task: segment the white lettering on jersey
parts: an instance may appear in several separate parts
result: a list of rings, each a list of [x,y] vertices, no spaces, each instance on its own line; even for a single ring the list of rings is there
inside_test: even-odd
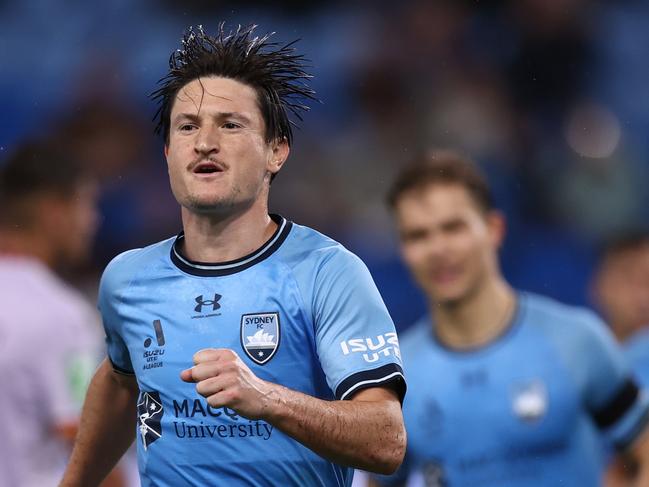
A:
[[[394,332],[390,332],[374,337],[358,338],[354,338],[340,342],[341,349],[345,356],[356,353],[362,353],[365,361],[370,363],[375,362],[382,356],[387,357],[393,355],[400,359],[401,357],[397,334]]]

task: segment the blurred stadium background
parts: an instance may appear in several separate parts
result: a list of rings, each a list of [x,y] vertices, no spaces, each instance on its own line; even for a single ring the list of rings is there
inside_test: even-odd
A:
[[[92,295],[102,268],[118,252],[166,238],[180,230],[179,211],[169,191],[161,141],[152,134],[154,106],[147,97],[166,70],[169,53],[177,47],[185,26],[202,23],[209,32],[222,19],[231,25],[257,23],[260,32],[277,31],[277,42],[302,38],[299,47],[313,61],[314,85],[323,104],[314,105],[297,132],[290,162],[274,184],[271,209],[337,238],[367,262],[400,330],[423,313],[424,303],[399,261],[395,235],[383,198],[394,171],[416,152],[431,146],[460,148],[479,162],[494,186],[497,203],[508,215],[509,234],[502,252],[505,274],[516,287],[544,293],[570,303],[590,304],[587,285],[599,244],[621,231],[649,223],[649,89],[649,29],[649,1],[595,1],[581,0],[305,2],[299,1],[268,2],[115,0],[106,2],[26,0],[0,2],[0,158],[27,136],[47,136],[83,157],[101,179],[101,226],[90,265],[72,278]]]

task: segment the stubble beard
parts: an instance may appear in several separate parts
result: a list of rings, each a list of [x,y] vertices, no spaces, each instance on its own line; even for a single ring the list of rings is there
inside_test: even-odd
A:
[[[236,196],[240,193],[235,188],[230,194],[223,196],[214,196],[202,197],[192,194],[188,194],[184,201],[180,204],[193,213],[207,214],[210,213],[229,213],[242,204],[240,200],[239,202]]]
[[[457,295],[451,298],[437,299],[433,298],[433,302],[438,306],[451,310],[457,309],[461,307],[466,303],[471,301],[480,291],[484,285],[486,278],[483,272],[475,276],[467,283],[465,288]]]
[[[254,198],[246,198],[241,187],[235,186],[227,195],[219,196],[214,196],[200,197],[194,194],[188,194],[181,204],[188,210],[193,213],[204,215],[230,215],[242,209],[247,208],[254,203]]]

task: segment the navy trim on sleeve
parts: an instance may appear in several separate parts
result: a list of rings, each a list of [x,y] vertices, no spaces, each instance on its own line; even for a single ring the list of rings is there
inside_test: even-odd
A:
[[[341,400],[349,399],[354,393],[366,388],[387,386],[393,389],[398,395],[400,401],[402,404],[406,389],[406,383],[402,368],[397,363],[390,363],[374,369],[359,372],[352,375],[343,380],[337,388],[335,392],[336,399]]]
[[[122,375],[133,376],[135,375],[134,371],[129,371],[118,366],[114,363],[110,357],[108,357],[109,361],[111,364],[114,371]]]
[[[633,380],[627,379],[622,386],[608,403],[598,410],[593,412],[592,416],[597,426],[602,429],[607,428],[615,423],[625,415],[634,405],[639,395],[639,389]]]
[[[623,451],[633,444],[636,439],[644,432],[646,428],[649,423],[649,408],[647,408],[637,424],[635,426],[632,431],[628,434],[621,440],[615,442],[614,445],[617,451]]]

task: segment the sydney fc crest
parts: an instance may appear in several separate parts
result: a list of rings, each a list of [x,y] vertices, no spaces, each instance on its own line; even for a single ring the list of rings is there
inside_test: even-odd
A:
[[[547,411],[548,405],[548,393],[545,384],[539,380],[534,380],[527,383],[523,383],[519,384],[514,387],[512,404],[514,413],[522,420],[526,422],[533,422],[538,420],[544,416]]]
[[[241,344],[248,357],[256,363],[260,365],[264,365],[274,356],[278,349],[281,335],[280,328],[279,313],[275,312],[268,313],[258,313],[241,315]]]

